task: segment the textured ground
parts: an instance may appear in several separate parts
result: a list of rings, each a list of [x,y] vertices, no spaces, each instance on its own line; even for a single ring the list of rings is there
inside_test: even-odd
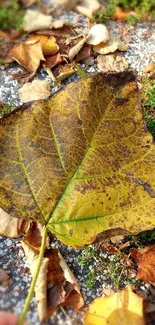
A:
[[[0,286],[0,309],[17,313],[21,312],[29,285],[31,280],[28,266],[26,263],[23,251],[19,240],[12,240],[4,238],[0,238],[0,267],[6,270],[9,275],[9,283],[8,287]],[[97,280],[95,285],[90,289],[87,288],[86,283],[89,271],[93,268],[93,264],[98,262],[99,258],[113,258],[109,256],[96,248],[98,256],[89,262],[87,266],[81,266],[79,263],[79,257],[81,253],[81,250],[77,250],[67,247],[56,241],[52,244],[59,247],[63,256],[66,260],[74,273],[80,284],[81,290],[86,302],[87,303],[97,296],[104,294],[103,291],[106,286],[111,285],[111,283],[108,277],[106,267],[103,273],[99,272],[96,278]],[[153,25],[150,23],[139,23],[136,27],[130,26],[127,27],[127,33],[130,38],[129,41],[129,48],[125,54],[125,56],[131,67],[136,70],[138,74],[142,74],[142,68],[147,65],[155,51],[155,46],[153,32]],[[13,64],[8,68],[4,70],[2,66],[0,70],[0,101],[6,102],[15,106],[22,104],[18,97],[18,90],[21,86],[11,77],[11,72],[21,68],[15,64]],[[72,317],[72,322],[61,310],[46,323],[47,324],[61,325],[65,323],[65,325],[75,324],[75,323]],[[39,325],[40,323],[37,316],[37,311],[34,297],[28,315],[28,320],[30,325]],[[114,22],[110,22],[110,29],[121,37],[122,32],[124,28],[124,24]],[[36,78],[50,80],[43,68],[36,76]],[[97,71],[95,64],[93,67],[89,67],[83,66],[91,73]],[[64,82],[62,86],[67,83],[77,79],[79,77],[73,76]],[[58,90],[58,86],[54,86],[52,82],[52,93]],[[141,286],[141,290],[147,291],[147,286]],[[83,25],[86,21],[82,18]]]

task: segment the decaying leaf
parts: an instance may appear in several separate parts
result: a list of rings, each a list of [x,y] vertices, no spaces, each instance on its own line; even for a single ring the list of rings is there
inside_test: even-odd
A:
[[[134,258],[138,265],[138,271],[137,278],[140,279],[141,279],[147,282],[155,283],[155,245],[152,245],[154,246],[143,248],[145,249],[132,249],[131,254],[133,258]]]
[[[46,102],[42,101],[27,105],[0,120],[0,197],[1,207],[7,212],[14,217],[34,220],[43,224],[64,243],[76,247],[93,242],[97,235],[107,230],[110,238],[115,229],[118,235],[129,233],[135,233],[155,227],[154,213],[155,209],[155,175],[154,171],[155,147],[151,135],[145,130],[142,113],[139,106],[139,96],[135,77],[132,72],[123,73],[106,75],[97,74],[75,83],[70,84],[62,91],[56,94]]]
[[[105,72],[122,72],[128,68],[128,63],[124,57],[118,54],[109,54],[107,55],[98,55],[97,60],[97,66],[100,71]]]
[[[53,55],[57,53],[59,49],[59,47],[54,36],[49,37],[45,35],[39,35],[35,34],[37,35],[30,35],[27,41],[27,44],[29,44],[40,41],[42,49],[43,54],[46,55]]]
[[[34,81],[25,84],[18,90],[19,96],[19,97],[23,103],[27,103],[27,102],[35,100],[44,99],[50,96],[51,92],[51,90],[49,82],[46,80],[32,80]]]
[[[101,5],[100,4],[98,0],[83,0],[79,1],[75,9],[76,9],[76,11],[90,18],[91,18],[94,12],[99,9]]]
[[[76,280],[63,258],[60,253],[57,249],[46,249],[42,262],[35,290],[36,299],[38,304],[38,310],[40,321],[44,321],[50,316],[61,306],[65,305],[70,306],[75,310],[80,309],[83,305],[83,299],[80,293],[80,289]],[[23,247],[29,263],[32,276],[34,276],[38,259],[38,255],[26,242],[22,241],[22,245]]]
[[[11,216],[2,209],[0,207],[0,235],[12,238],[17,238],[24,234],[26,231],[28,227],[29,223],[28,221],[21,220],[13,217]]]
[[[130,324],[139,325],[145,325],[144,317],[143,312],[143,299],[134,293],[130,287],[128,287],[120,291],[109,296],[103,297],[98,298],[91,302],[87,311],[84,317],[84,325],[117,325],[115,324],[124,325],[132,325]]]
[[[40,64],[41,60],[45,61],[45,59],[43,55],[42,49],[40,41],[36,41],[38,42],[30,43],[24,42],[14,46],[8,53],[8,56],[12,58],[16,61],[26,69],[31,72],[36,72]]]
[[[98,53],[101,54],[106,54],[114,52],[117,50],[122,51],[126,51],[128,47],[127,46],[126,44],[125,44],[116,37],[111,33],[109,33],[110,37],[109,42],[108,40],[106,44],[104,43],[103,42],[98,45],[93,46],[93,50]]]
[[[24,21],[23,22],[22,27],[24,31],[31,32],[43,29],[50,28],[52,27],[52,20],[53,20],[52,16],[48,15],[45,15],[38,11],[34,10],[28,9],[24,17]]]
[[[102,42],[106,43],[109,39],[110,38],[108,30],[106,26],[102,24],[97,24],[93,26],[89,31],[89,37],[87,41],[87,43],[93,45],[97,45],[101,43]]]
[[[75,46],[70,49],[68,56],[70,61],[74,60],[73,59],[79,52],[82,48],[83,46],[89,38],[90,37],[88,34],[84,36]]]
[[[62,56],[61,57],[60,53],[57,53],[57,54],[50,56],[46,58],[45,66],[50,69],[51,69],[57,65],[63,62],[64,60]]]

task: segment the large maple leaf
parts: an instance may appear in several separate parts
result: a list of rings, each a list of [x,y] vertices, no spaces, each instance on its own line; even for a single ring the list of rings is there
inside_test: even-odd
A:
[[[155,210],[155,147],[151,136],[145,129],[139,101],[139,96],[135,78],[132,73],[127,72],[119,74],[106,76],[101,74],[94,75],[86,79],[69,85],[62,91],[53,96],[50,100],[31,103],[2,119],[0,123],[0,197],[1,207],[12,216],[25,219],[29,218],[47,225],[48,230],[55,234],[63,243],[75,246],[80,246],[92,242],[98,234],[106,230],[122,229],[132,233],[141,231],[155,226],[154,214]]]

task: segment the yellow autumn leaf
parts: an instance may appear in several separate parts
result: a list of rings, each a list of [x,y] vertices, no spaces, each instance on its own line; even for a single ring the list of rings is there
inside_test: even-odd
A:
[[[119,74],[107,75],[98,74],[68,85],[64,90],[54,95],[51,99],[30,104],[14,112],[0,121],[0,199],[2,209],[14,217],[34,220],[46,225],[49,231],[56,235],[63,243],[76,247],[93,242],[101,232],[109,230],[109,237],[117,229],[117,235],[124,233],[134,233],[155,227],[155,175],[154,171],[155,161],[155,147],[151,136],[145,129],[139,102],[139,96],[135,76],[129,72]]]
[[[132,325],[130,324],[139,325],[145,325],[143,314],[143,299],[139,296],[134,293],[129,286],[121,291],[113,294],[109,296],[103,297],[98,298],[91,302],[87,311],[84,317],[84,325]]]

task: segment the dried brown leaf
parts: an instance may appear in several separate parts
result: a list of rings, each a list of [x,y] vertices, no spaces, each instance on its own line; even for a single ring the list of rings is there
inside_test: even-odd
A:
[[[155,283],[155,245],[152,245],[154,246],[143,248],[145,249],[132,249],[131,254],[132,257],[134,258],[138,265],[138,271],[137,278],[140,279],[141,279],[147,282]]]
[[[46,58],[45,66],[50,69],[51,69],[57,65],[63,62],[64,60],[62,56],[61,57],[60,53],[58,53],[52,56],[50,56]]]
[[[29,224],[29,222],[28,221],[20,220],[11,216],[2,209],[0,207],[0,221],[1,219],[0,226],[0,235],[12,238],[17,238],[19,237],[26,232],[27,228]]]
[[[27,102],[35,100],[44,99],[50,96],[50,85],[48,81],[46,80],[33,80],[32,82],[24,84],[18,91],[19,95],[19,97],[23,103],[27,103]]]
[[[41,44],[40,42],[37,42],[29,44],[26,42],[24,42],[17,45],[16,45],[9,51],[8,56],[15,60],[16,61],[26,69],[31,72],[36,72],[40,64],[41,60],[45,61],[45,59],[43,55]]]
[[[0,284],[5,287],[8,286],[9,278],[8,274],[4,269],[0,268]]]

